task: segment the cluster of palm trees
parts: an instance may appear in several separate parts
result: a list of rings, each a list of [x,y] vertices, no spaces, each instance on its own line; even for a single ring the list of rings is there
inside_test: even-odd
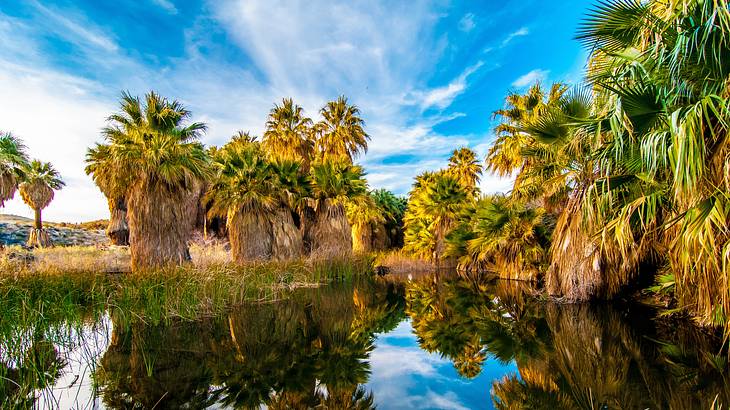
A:
[[[53,200],[55,191],[61,189],[64,185],[59,174],[50,163],[37,160],[30,160],[26,152],[26,148],[22,141],[10,133],[0,133],[0,207],[3,207],[5,202],[14,198],[15,193],[19,190],[22,200],[35,211],[34,225],[30,232],[27,245],[31,247],[46,247],[51,245],[50,237],[43,228],[41,213]]]
[[[422,191],[434,199],[442,197],[440,209],[434,209],[433,229],[417,237],[406,235],[408,248],[424,240],[442,241],[450,232],[455,246],[451,250],[465,265],[485,262],[512,277],[544,280],[548,293],[572,301],[614,297],[627,287],[660,276],[663,289],[672,290],[677,306],[696,316],[700,322],[729,328],[727,319],[730,314],[730,154],[730,108],[727,101],[730,96],[730,10],[726,0],[628,1],[610,0],[599,2],[582,23],[578,37],[591,51],[585,86],[572,88],[558,83],[547,90],[537,83],[525,93],[508,95],[505,108],[494,114],[502,120],[496,131],[497,137],[486,159],[489,170],[516,178],[509,197],[476,201],[475,211],[465,213],[470,229],[453,229],[463,207],[447,213],[465,194],[448,181],[432,182],[421,176],[411,199],[415,203],[424,201]],[[505,239],[492,244],[484,240],[494,233]],[[489,254],[496,247],[507,261]]]
[[[478,184],[483,170],[474,151],[465,147],[453,151],[447,168],[434,172],[425,172],[417,177],[409,196],[408,206],[404,218],[405,241],[404,249],[420,257],[439,263],[449,264],[447,249],[447,236],[455,229],[465,209],[473,206],[477,201],[479,193]]]
[[[108,233],[114,242],[130,245],[133,270],[183,262],[190,259],[187,245],[200,208],[209,216],[225,218],[234,260],[238,262],[273,259],[284,260],[305,256],[324,257],[346,256],[352,252],[352,231],[347,209],[365,203],[376,204],[373,198],[383,193],[369,193],[363,169],[352,161],[367,150],[368,137],[359,109],[343,97],[327,103],[320,111],[322,120],[315,123],[289,98],[271,108],[262,139],[240,131],[224,146],[205,148],[198,139],[206,129],[205,124],[188,121],[191,113],[180,104],[150,91],[143,100],[126,93],[122,95],[120,112],[109,117],[110,125],[102,131],[106,141],[88,150],[86,170],[109,200],[111,218]],[[388,208],[388,201],[375,208],[373,224],[386,225],[398,220],[400,214]]]

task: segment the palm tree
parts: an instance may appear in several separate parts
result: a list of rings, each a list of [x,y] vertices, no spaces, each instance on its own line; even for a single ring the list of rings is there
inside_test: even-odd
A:
[[[345,162],[335,162],[327,161],[313,164],[311,169],[312,191],[312,197],[314,205],[314,220],[310,229],[305,231],[305,242],[309,244],[311,250],[311,254],[317,257],[336,257],[349,255],[352,251],[352,243],[351,228],[346,215],[345,202],[366,194],[367,186],[362,168]]]
[[[494,118],[501,118],[501,122],[495,128],[496,139],[493,143],[487,156],[487,164],[490,169],[501,176],[507,176],[526,165],[523,150],[531,145],[533,139],[524,130],[525,125],[541,115],[547,108],[556,104],[567,90],[567,86],[559,83],[553,84],[547,96],[541,85],[537,83],[529,88],[525,95],[513,93],[507,96],[505,108],[495,111],[493,115]]]
[[[417,177],[404,218],[405,230],[405,249],[419,256],[439,263],[444,255],[446,248],[446,238],[458,221],[459,215],[471,194],[453,177],[443,170],[435,173],[426,173]]]
[[[466,147],[462,147],[454,151],[449,160],[448,171],[458,182],[474,195],[478,193],[478,185],[482,173],[483,167],[477,159],[474,151]]]
[[[607,132],[597,149],[600,174],[586,196],[587,214],[595,215],[594,226],[601,235],[616,242],[616,252],[620,258],[648,261],[657,254],[644,251],[649,245],[660,244],[676,279],[676,296],[680,306],[690,307],[705,324],[728,324],[727,317],[730,310],[730,233],[728,229],[730,198],[727,193],[730,186],[728,130],[729,126],[727,79],[730,73],[725,56],[729,53],[730,13],[727,0],[710,2],[703,1],[665,2],[601,2],[583,24],[577,36],[593,51],[589,79],[605,106],[600,118]]]
[[[13,199],[16,190],[17,190],[19,181],[23,179],[23,169],[27,167],[28,162],[28,158],[25,152],[25,147],[20,139],[17,138],[10,133],[0,133],[0,207],[4,206],[4,202]]]
[[[382,209],[376,204],[371,195],[361,196],[354,200],[347,201],[346,206],[347,217],[352,229],[353,250],[358,253],[366,253],[371,252],[374,248],[374,232],[380,225],[385,223],[386,217]]]
[[[238,262],[269,259],[272,255],[274,236],[271,220],[271,215],[278,203],[278,181],[259,144],[255,142],[242,143],[234,140],[218,152],[214,160],[217,171],[216,176],[205,198],[211,205],[210,214],[226,217],[233,258]]]
[[[459,230],[464,233],[450,236],[448,254],[459,258],[460,267],[467,269],[472,268],[489,270],[504,278],[535,281],[543,271],[547,258],[549,243],[550,224],[545,222],[545,209],[530,207],[503,196],[483,197],[476,202],[470,217],[466,218]]]
[[[107,198],[110,214],[110,218],[106,232],[113,244],[124,246],[129,245],[129,228],[127,220],[127,211],[126,190],[131,184],[131,178],[133,174],[121,169],[114,169],[115,165],[110,152],[111,146],[107,144],[97,144],[92,148],[88,149],[86,157],[87,165],[85,169],[87,175],[92,175],[93,180]]]
[[[314,140],[311,128],[312,120],[304,115],[304,111],[302,107],[293,103],[292,98],[284,98],[281,105],[275,104],[274,108],[270,111],[262,141],[263,149],[274,159],[281,160],[294,161],[302,163],[302,171],[306,173],[312,160],[314,151]]]
[[[125,92],[121,95],[120,112],[109,116],[110,125],[102,130],[108,147],[102,148],[98,146],[90,153],[89,164],[95,180],[103,191],[123,193],[127,202],[132,266],[133,270],[145,269],[173,263],[181,263],[190,259],[187,243],[190,237],[198,207],[197,203],[202,179],[210,173],[209,159],[202,145],[196,141],[206,127],[203,123],[184,124],[191,114],[179,101],[171,101],[153,92],[147,94],[143,102]],[[107,178],[99,174],[103,169],[116,174],[129,173],[124,177]]]
[[[278,202],[271,219],[273,238],[272,258],[279,260],[290,260],[300,257],[304,251],[304,242],[301,217],[301,213],[307,206],[307,200],[311,191],[311,185],[307,175],[302,174],[300,163],[291,161],[273,161],[270,165],[276,181],[278,196]]]
[[[35,211],[34,227],[30,233],[27,245],[31,247],[46,247],[52,245],[48,233],[43,230],[41,214],[42,210],[50,204],[54,197],[54,191],[62,188],[65,184],[61,179],[59,174],[50,163],[33,160],[26,169],[23,182],[20,184],[19,189],[23,201]]]
[[[405,212],[407,203],[407,199],[394,195],[392,192],[385,189],[379,189],[370,192],[370,196],[385,218],[384,223],[376,225],[373,234],[373,244],[374,250],[385,250],[394,247],[400,247],[403,243],[403,219]]]
[[[360,117],[360,111],[357,106],[349,104],[345,96],[339,96],[337,100],[328,102],[320,111],[323,119],[314,126],[318,137],[316,144],[317,152],[323,160],[344,161],[352,162],[361,152],[366,153],[367,151],[369,137],[363,128],[364,122]]]

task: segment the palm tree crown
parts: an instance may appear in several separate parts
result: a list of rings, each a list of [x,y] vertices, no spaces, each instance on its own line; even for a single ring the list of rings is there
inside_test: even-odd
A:
[[[340,96],[337,100],[328,102],[320,111],[323,119],[314,127],[318,135],[317,146],[318,153],[324,160],[347,160],[351,162],[361,153],[367,153],[369,136],[363,129],[364,122],[360,117],[360,111],[357,106],[349,104],[347,98]]]
[[[42,162],[38,160],[33,160],[29,165],[25,171],[24,181],[20,185],[19,190],[23,201],[35,210],[41,210],[47,207],[54,198],[54,191],[62,188],[65,184],[60,177],[60,175],[50,162]]]
[[[28,158],[25,152],[25,147],[20,139],[17,138],[10,133],[0,133],[0,207],[4,206],[4,202],[13,198],[19,182],[23,176],[23,169],[28,166]]]
[[[284,98],[281,105],[276,104],[270,111],[262,141],[263,147],[272,158],[302,162],[306,167],[311,161],[314,150],[314,141],[311,128],[312,120],[304,115],[304,111],[302,107],[293,103],[292,99]]]
[[[449,160],[448,172],[469,191],[475,194],[478,192],[477,186],[480,180],[483,168],[478,160],[474,151],[466,147],[462,147],[457,150],[455,150]]]

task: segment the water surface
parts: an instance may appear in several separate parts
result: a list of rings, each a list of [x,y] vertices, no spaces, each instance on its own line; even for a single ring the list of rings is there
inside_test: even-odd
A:
[[[252,408],[293,409],[305,408],[454,409],[526,408],[707,409],[730,402],[726,352],[721,351],[717,337],[682,323],[658,319],[651,309],[628,305],[555,305],[528,297],[521,283],[462,278],[455,275],[426,275],[416,278],[392,278],[339,284],[297,291],[289,298],[273,303],[245,305],[224,315],[191,321],[172,320],[150,323],[111,308],[95,318],[52,322],[30,328],[13,329],[18,337],[2,341],[0,356],[0,395],[4,408]]]

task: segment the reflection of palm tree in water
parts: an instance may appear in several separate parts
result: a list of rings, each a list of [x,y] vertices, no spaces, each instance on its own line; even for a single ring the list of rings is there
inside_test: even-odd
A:
[[[496,407],[505,409],[553,406],[557,408],[643,408],[708,409],[717,398],[719,404],[728,402],[730,388],[723,372],[709,366],[704,351],[713,344],[688,325],[678,332],[675,323],[673,333],[669,337],[682,340],[682,332],[694,333],[692,344],[682,345],[663,343],[659,344],[644,337],[639,337],[617,311],[609,308],[597,308],[585,305],[556,306],[548,304],[545,308],[545,315],[549,328],[552,348],[540,356],[525,357],[517,361],[521,378],[510,376],[494,383],[493,389]]]
[[[503,409],[544,408],[675,408],[679,409],[710,408],[717,395],[718,403],[728,403],[730,392],[726,361],[720,359],[725,353],[716,349],[721,344],[691,326],[664,325],[649,318],[642,324],[628,323],[620,313],[609,306],[559,305],[535,300],[526,296],[519,282],[499,281],[492,283],[475,279],[444,276],[440,278],[431,277],[407,285],[407,310],[422,348],[450,358],[462,376],[473,377],[480,372],[483,355],[490,354],[505,363],[513,361],[517,364],[519,375],[509,376],[494,383],[492,390],[496,407]],[[632,312],[632,317],[651,317],[645,312]],[[653,336],[655,326],[660,326],[660,336]],[[658,338],[673,341],[659,343],[652,341]]]
[[[369,374],[368,355],[372,348],[373,330],[382,328],[393,321],[389,315],[398,315],[398,309],[380,309],[389,304],[390,293],[375,286],[364,291],[360,306],[355,308],[353,301],[353,288],[351,284],[296,293],[289,299],[272,304],[248,305],[236,309],[224,317],[154,326],[138,323],[124,327],[117,316],[112,316],[115,333],[95,377],[101,388],[105,403],[110,407],[128,407],[134,405],[166,407],[223,405],[239,408],[258,408],[263,404],[273,408],[337,408],[344,403],[351,408],[370,408],[373,397],[358,386],[366,382]]]
[[[33,408],[36,404],[37,397],[36,392],[51,387],[61,375],[60,370],[66,366],[66,362],[62,359],[53,343],[45,338],[42,332],[36,331],[29,349],[25,353],[22,359],[16,363],[10,364],[0,361],[0,408],[5,409],[20,408]]]

